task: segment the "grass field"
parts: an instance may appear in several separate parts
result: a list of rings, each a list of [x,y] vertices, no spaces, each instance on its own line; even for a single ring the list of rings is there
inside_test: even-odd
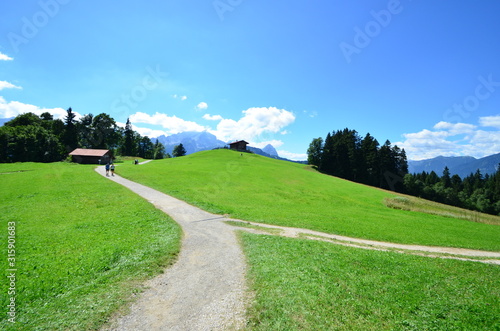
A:
[[[500,291],[499,266],[470,262],[439,259],[345,247],[317,241],[241,233],[245,255],[250,265],[249,274],[250,289],[254,291],[256,297],[249,310],[250,322],[247,330],[500,330]]]
[[[15,224],[15,294],[9,294],[9,279],[4,277],[0,284],[2,314],[0,330],[84,330],[97,329],[109,319],[110,315],[130,300],[133,293],[139,291],[142,281],[159,273],[175,259],[180,247],[180,229],[169,217],[135,194],[95,173],[94,166],[86,166],[64,163],[42,164],[25,163],[21,164],[0,164],[0,235],[2,246],[0,255],[4,271],[8,274],[7,254],[8,224]],[[12,296],[16,300],[16,324],[7,321],[7,305]]]
[[[126,164],[117,167],[117,172],[123,176],[189,202],[214,213],[227,214],[234,218],[278,225],[305,228],[354,237],[401,243],[456,247],[500,251],[500,217],[488,217],[490,224],[439,215],[439,207],[432,205],[432,213],[390,208],[386,204],[387,199],[395,198],[395,194],[314,172],[303,165],[280,161],[252,154],[240,153],[227,150],[217,150],[196,153],[188,156],[152,162],[141,166]],[[476,220],[482,221],[479,215]]]

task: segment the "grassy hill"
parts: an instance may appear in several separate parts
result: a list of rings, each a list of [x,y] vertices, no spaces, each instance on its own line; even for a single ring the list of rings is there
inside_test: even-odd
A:
[[[0,164],[0,242],[7,243],[9,223],[15,222],[16,324],[10,324],[4,316],[0,321],[0,329],[17,330],[99,329],[118,308],[123,307],[144,280],[162,271],[175,257],[179,249],[180,229],[170,218],[130,191],[96,174],[93,167],[63,163],[47,164]],[[240,238],[249,264],[249,287],[256,296],[249,310],[249,330],[316,329],[437,329],[494,329],[500,326],[498,266],[470,262],[445,260],[387,252],[376,252],[308,240],[284,238],[243,233]],[[118,165],[117,173],[183,199],[208,210],[237,218],[281,225],[295,226],[358,237],[408,243],[500,250],[498,219],[477,214],[474,219],[488,224],[438,215],[468,213],[422,200],[398,196],[392,193],[320,174],[302,165],[224,150],[197,153],[186,157],[156,161],[138,167],[127,161]],[[6,308],[10,298],[8,281],[0,282],[0,303]],[[0,252],[7,273],[7,248]]]
[[[447,330],[498,330],[500,326],[500,266],[471,262],[440,259],[389,252],[383,252],[349,247],[311,240],[241,233],[242,243],[249,266],[248,276],[250,288],[255,295],[249,311],[249,330]]]
[[[225,150],[215,150],[196,153],[185,157],[156,161],[140,166],[125,164],[117,168],[117,172],[123,176],[184,200],[212,212],[229,215],[234,218],[279,225],[307,228],[320,231],[362,238],[401,243],[456,247],[500,251],[500,218],[488,218],[491,225],[452,217],[442,216],[435,204],[430,205],[433,213],[396,209],[387,207],[387,201],[393,201],[397,194],[318,173],[303,165],[280,161],[255,155]],[[442,214],[448,214],[447,207],[442,207]],[[419,207],[427,203],[420,200]]]
[[[0,164],[0,241],[3,247],[0,251],[5,273],[8,268],[14,268],[16,279],[13,293],[7,278],[0,282],[0,303],[4,309],[0,323],[1,330],[81,330],[98,329],[113,313],[127,302],[144,280],[158,274],[173,261],[180,248],[180,228],[169,217],[135,194],[119,185],[104,178],[96,173],[93,166],[86,166],[63,163],[44,164],[26,163]],[[10,298],[16,298],[16,323],[8,322],[6,312]],[[11,240],[14,245],[10,250],[14,258],[12,267],[7,265],[8,226],[15,227]]]

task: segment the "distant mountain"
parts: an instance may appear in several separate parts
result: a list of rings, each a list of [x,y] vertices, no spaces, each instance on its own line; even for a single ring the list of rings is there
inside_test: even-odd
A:
[[[247,149],[252,152],[259,155],[263,156],[280,160],[286,161],[303,164],[308,164],[308,162],[306,161],[296,161],[280,157],[279,156],[276,151],[272,145],[268,145],[273,149],[267,148],[267,150],[273,152],[274,149],[274,155],[265,152],[264,149],[260,149],[255,147],[247,146]],[[266,149],[267,145],[265,148]]]
[[[264,152],[272,156],[279,156],[275,148],[270,144],[268,144],[261,150]]]
[[[217,139],[216,136],[208,132],[181,132],[183,133],[174,134],[167,137],[163,135],[156,138],[151,139],[154,144],[157,140],[164,145],[167,153],[172,154],[174,147],[182,143],[186,150],[186,154],[191,154],[200,151],[213,149],[228,146],[228,143]],[[248,150],[256,154],[276,159],[307,164],[307,161],[294,161],[279,157],[279,156],[276,150],[272,145],[269,144],[262,149],[260,149],[255,147],[247,146]]]
[[[248,150],[256,154],[271,158],[279,158],[279,156],[274,156],[268,153],[264,152],[264,150],[262,149],[250,146],[247,146],[247,150]]]
[[[445,157],[441,156],[431,159],[416,161],[408,161],[409,171],[411,173],[419,173],[423,171],[429,172],[433,171],[441,177],[443,171],[446,166],[449,168],[451,174],[458,174],[462,179],[471,173],[475,173],[479,169],[483,175],[488,174],[493,174],[497,171],[500,160],[500,153],[493,155],[478,159],[469,156],[459,157]]]
[[[186,154],[191,154],[199,151],[208,150],[220,147],[224,147],[226,143],[222,141],[217,139],[214,135],[208,132],[181,132],[183,133],[174,134],[167,137],[163,135],[156,138],[152,139],[152,141],[156,142],[156,140],[160,141],[165,147],[167,153],[172,154],[173,150],[177,145],[182,144],[186,150]]]

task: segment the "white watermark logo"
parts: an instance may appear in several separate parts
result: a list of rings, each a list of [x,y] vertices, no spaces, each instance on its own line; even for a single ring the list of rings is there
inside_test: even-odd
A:
[[[29,18],[25,16],[21,18],[22,24],[20,33],[10,32],[7,37],[12,47],[16,53],[19,52],[19,47],[22,45],[27,43],[38,35],[39,31],[44,27],[59,13],[61,5],[66,5],[72,0],[42,0],[38,2],[40,10],[36,12]]]
[[[348,64],[351,63],[354,54],[360,54],[363,49],[369,46],[373,39],[380,35],[383,29],[389,26],[394,16],[399,14],[404,10],[399,0],[390,0],[387,4],[387,8],[377,11],[373,10],[369,12],[373,19],[366,23],[363,29],[358,26],[353,27],[355,33],[352,44],[345,42],[341,42],[339,46]]]
[[[212,4],[221,21],[225,20],[224,19],[224,15],[228,12],[231,12],[243,2],[243,0],[214,0]]]
[[[492,95],[496,90],[496,88],[500,87],[500,83],[493,80],[492,74],[489,74],[487,78],[480,76],[478,77],[479,83],[474,90],[474,93],[465,97],[461,103],[456,103],[450,108],[446,110],[443,116],[446,122],[457,122],[466,118],[470,116],[470,113],[475,111],[479,108],[481,101],[484,101],[492,96]]]
[[[9,299],[7,306],[7,312],[8,320],[11,324],[16,322],[16,314],[17,310],[16,301],[16,260],[16,222],[8,222],[7,227],[8,234],[7,249],[7,261],[8,265],[7,272],[7,279],[8,285],[7,294]]]
[[[147,74],[143,78],[140,84],[138,84],[130,89],[129,93],[123,94],[112,102],[111,108],[113,112],[120,112],[124,114],[129,114],[131,110],[137,107],[139,103],[145,100],[148,96],[149,92],[159,87],[165,80],[168,75],[168,73],[161,71],[158,64],[155,69],[150,67],[146,67]]]

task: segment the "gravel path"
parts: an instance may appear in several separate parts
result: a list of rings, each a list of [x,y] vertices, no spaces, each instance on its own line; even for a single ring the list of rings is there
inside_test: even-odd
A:
[[[226,219],[218,215],[211,214],[153,189],[115,175],[108,178],[128,188],[146,199],[175,220],[182,228],[184,235],[180,254],[176,263],[163,274],[153,279],[146,284],[148,288],[132,306],[128,315],[117,317],[109,330],[236,330],[245,326],[245,275],[246,269],[245,260],[235,233],[235,228],[223,223]],[[105,177],[104,167],[98,167],[96,171]]]
[[[307,229],[279,226],[260,223],[237,220],[233,219],[230,221],[253,225],[257,228],[240,228],[244,231],[262,234],[274,235],[292,238],[297,238],[301,237],[313,240],[318,240],[327,241],[335,244],[365,249],[391,251],[409,254],[419,255],[436,258],[452,259],[477,262],[500,265],[500,252],[495,252],[469,249],[448,247],[429,246],[401,244],[349,237],[326,233]],[[266,232],[264,229],[279,230],[279,232]]]
[[[225,224],[224,221],[244,222],[262,228],[280,229],[281,233],[271,234],[292,237],[304,236],[319,240],[333,240],[331,243],[378,250],[395,249],[404,253],[419,252],[442,254],[451,254],[455,256],[425,255],[431,257],[448,258],[486,263],[500,264],[500,253],[455,248],[406,245],[353,238],[335,235],[304,229],[286,227],[229,219],[222,216],[209,213],[158,191],[115,175],[108,178],[126,187],[143,197],[173,218],[183,228],[184,236],[178,261],[163,274],[147,282],[147,289],[131,307],[129,315],[116,317],[109,330],[238,330],[246,325],[245,314],[246,289],[245,280],[246,266],[243,254],[235,234],[236,230],[263,233],[257,229],[235,227]],[[98,167],[96,171],[105,177],[104,167]],[[474,257],[492,258],[495,260],[475,260]]]

